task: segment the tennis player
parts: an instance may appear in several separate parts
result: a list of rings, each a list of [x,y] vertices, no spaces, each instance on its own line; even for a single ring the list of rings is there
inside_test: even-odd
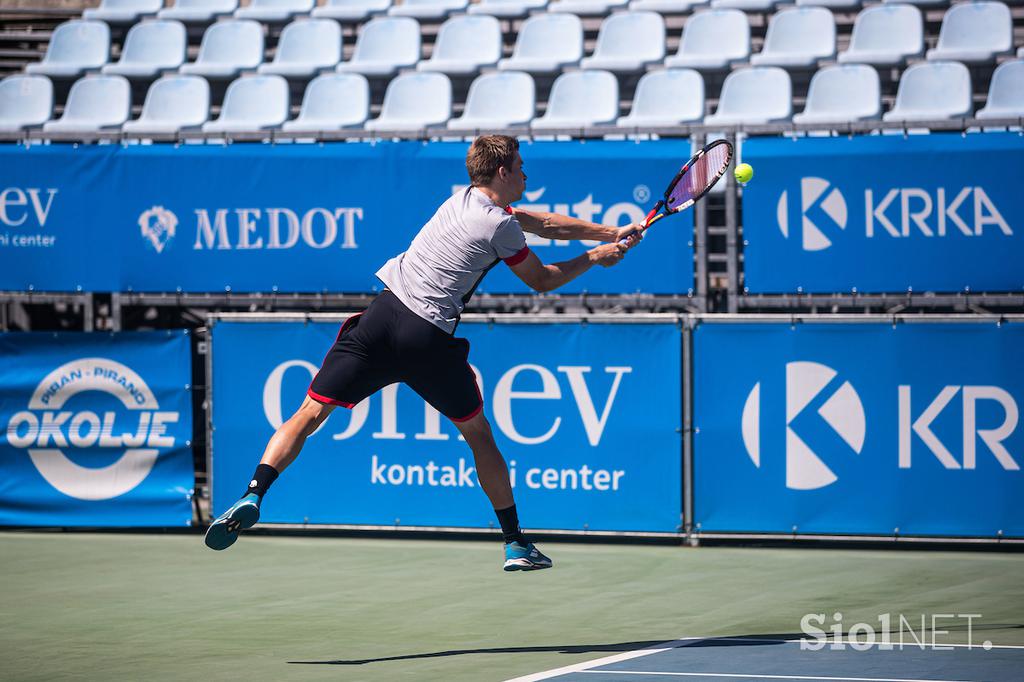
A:
[[[233,545],[240,531],[257,523],[261,500],[280,473],[295,460],[307,437],[315,431],[337,405],[350,408],[387,385],[402,381],[456,425],[474,454],[477,478],[495,510],[505,540],[505,571],[551,568],[552,564],[521,532],[506,463],[494,440],[473,371],[468,364],[469,341],[454,336],[462,310],[487,272],[501,260],[532,289],[540,292],[554,290],[596,266],[613,267],[640,240],[635,225],[623,227],[603,226],[556,214],[526,212],[509,207],[523,196],[526,180],[516,138],[492,134],[477,138],[470,147],[465,161],[471,185],[445,201],[404,252],[388,261],[376,274],[388,287],[360,314],[346,320],[297,412],[274,433],[243,497],[213,523],[205,536],[206,545],[218,551]],[[527,246],[524,231],[552,239],[587,239],[607,242],[564,262],[544,264]]]

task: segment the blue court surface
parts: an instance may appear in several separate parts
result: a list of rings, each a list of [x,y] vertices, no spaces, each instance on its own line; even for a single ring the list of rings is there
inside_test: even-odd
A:
[[[855,650],[847,643],[843,650],[832,649],[830,644],[819,650],[801,650],[800,639],[734,638],[685,638],[630,652],[516,678],[507,682],[533,682],[541,680],[556,680],[560,682],[650,682],[672,678],[706,682],[722,682],[726,680],[796,680],[848,682],[1018,682],[1024,679],[1024,647],[991,646],[986,649],[981,641],[973,645],[945,645],[939,640],[934,648],[927,642],[923,648],[915,642],[893,642],[891,650],[876,645],[863,650]]]

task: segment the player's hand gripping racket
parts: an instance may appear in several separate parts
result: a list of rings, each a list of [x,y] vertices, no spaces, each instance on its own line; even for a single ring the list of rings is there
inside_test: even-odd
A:
[[[682,167],[669,184],[662,198],[647,215],[640,227],[641,234],[652,225],[663,218],[682,211],[691,206],[705,195],[725,173],[733,157],[733,148],[727,140],[717,140],[702,148]]]

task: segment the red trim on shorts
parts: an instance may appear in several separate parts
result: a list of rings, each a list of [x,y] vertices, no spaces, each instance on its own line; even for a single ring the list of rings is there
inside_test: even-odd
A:
[[[315,392],[311,388],[306,391],[308,396],[316,401],[321,403],[344,407],[344,408],[351,409],[356,405],[353,403],[348,403],[323,396]]]
[[[515,254],[502,260],[509,266],[514,266],[522,262],[528,257],[530,250],[528,246],[525,246]]]
[[[477,416],[481,412],[483,408],[482,402],[475,410],[468,415],[464,417],[460,418],[452,418],[452,422],[465,422]]]

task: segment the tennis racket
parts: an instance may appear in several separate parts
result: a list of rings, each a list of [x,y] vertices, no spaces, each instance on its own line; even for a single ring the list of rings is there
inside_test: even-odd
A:
[[[668,216],[687,209],[707,194],[710,190],[725,173],[733,158],[733,147],[727,140],[717,140],[702,148],[682,167],[669,184],[663,197],[645,217],[640,230],[641,234],[656,222]]]

